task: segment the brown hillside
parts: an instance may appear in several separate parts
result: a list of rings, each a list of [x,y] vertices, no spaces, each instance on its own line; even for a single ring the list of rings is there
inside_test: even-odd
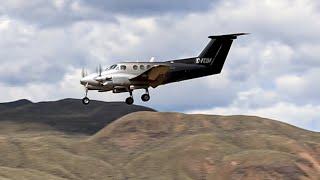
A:
[[[77,109],[70,106],[71,110],[66,119],[72,118],[72,125],[68,123],[64,126],[58,115],[51,114],[56,123],[61,123],[58,128],[50,123],[50,118],[45,119],[45,123],[41,123],[41,118],[35,116],[35,122],[28,114],[24,114],[22,117],[28,117],[28,121],[22,121],[21,117],[14,119],[1,121],[0,146],[0,179],[96,179],[233,179],[319,179],[320,175],[320,133],[312,132],[297,128],[293,126],[273,120],[249,116],[226,116],[188,115],[176,113],[140,112],[132,113],[112,122],[103,128],[97,128],[96,133],[71,133],[66,127],[72,127],[79,132],[88,124],[92,132],[95,127],[91,119],[86,121],[82,116],[78,129],[77,124],[76,114],[71,113]],[[95,115],[89,115],[93,117],[102,117],[103,112],[97,105]],[[108,112],[119,112],[118,106],[109,106]],[[22,111],[32,105],[28,104],[17,107]],[[12,113],[6,109],[1,114]],[[125,112],[124,106],[120,105],[121,111]],[[48,126],[45,130],[39,131],[43,127]],[[68,108],[58,112],[67,112]],[[32,112],[36,114],[41,112]]]
[[[115,152],[112,157],[124,160],[121,164],[124,174],[128,177],[140,178],[157,176],[166,177],[171,180],[175,178],[182,179],[186,178],[197,179],[237,179],[241,178],[250,179],[301,179],[305,178],[316,179],[320,174],[320,134],[300,129],[290,125],[273,120],[246,116],[222,116],[188,115],[173,113],[137,112],[126,116],[114,122],[88,139],[88,144],[97,144]],[[111,162],[112,158],[105,157]],[[123,158],[123,153],[128,156]]]

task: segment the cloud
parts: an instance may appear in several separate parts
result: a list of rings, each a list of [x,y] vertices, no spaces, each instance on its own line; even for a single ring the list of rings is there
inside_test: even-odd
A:
[[[88,20],[106,20],[111,21],[113,17],[107,16],[101,11],[97,9],[93,9],[87,6],[78,0],[34,0],[30,1],[18,0],[3,1],[0,10],[0,14],[5,14],[13,18],[25,21],[32,24],[42,27],[51,26],[64,26],[77,21]]]
[[[55,82],[60,80],[70,65],[79,67],[85,60],[85,55],[78,49],[72,48],[74,41],[70,40],[70,37],[66,31],[62,29],[48,29],[44,30],[17,20],[4,17],[2,17],[2,21],[6,23],[6,28],[0,29],[2,36],[0,40],[0,46],[1,50],[0,55],[1,59],[0,74],[0,79],[3,83],[7,83],[12,85],[17,84],[23,85],[32,82]]]
[[[319,104],[320,100],[320,96],[319,94],[320,90],[320,86],[317,82],[320,76],[320,68],[310,68],[310,70],[304,73],[293,74],[289,74],[281,76],[275,79],[276,89],[278,93],[283,95],[283,99],[287,99],[286,100],[291,102],[295,102],[299,104],[306,104],[304,103],[311,104]]]
[[[319,128],[320,124],[319,122],[320,116],[319,112],[320,110],[320,106],[311,105],[309,104],[301,106],[289,103],[283,102],[279,102],[270,106],[258,108],[248,108],[240,106],[217,107],[215,108],[203,110],[198,110],[188,111],[185,113],[194,114],[207,114],[230,115],[251,115],[278,120],[294,125],[298,127],[315,131],[319,132]]]
[[[140,41],[139,35],[153,30],[153,20],[149,18],[143,18],[131,21],[127,18],[117,17],[122,24],[105,23],[93,21],[82,22],[78,22],[64,28],[40,28],[22,21],[4,16],[0,18],[0,32],[2,35],[0,39],[0,56],[1,60],[0,73],[0,78],[1,82],[11,85],[24,85],[30,83],[44,82],[51,83],[55,83],[62,80],[63,76],[68,72],[68,67],[73,67],[81,69],[83,67],[93,70],[100,64],[107,65],[115,62],[122,58],[116,54],[122,55],[125,50],[134,46]],[[119,33],[124,33],[121,37],[114,36]],[[126,30],[133,29],[129,32]],[[23,71],[23,76],[20,75]]]
[[[144,15],[151,15],[167,13],[174,13],[174,14],[186,12],[199,11],[204,11],[208,10],[211,6],[212,2],[218,2],[216,1],[204,0],[200,2],[196,2],[192,0],[178,1],[174,1],[166,0],[158,1],[138,0],[134,1],[120,0],[111,0],[107,1],[99,0],[86,0],[85,3],[89,6],[101,9],[104,11],[108,11],[113,13],[124,14],[131,16]]]
[[[238,93],[237,96],[232,103],[226,106],[218,106],[205,109],[195,109],[185,112],[192,114],[208,114],[231,115],[253,115],[278,120],[292,124],[301,128],[309,129],[310,130],[319,131],[319,126],[320,112],[319,114],[320,106],[318,103],[317,105],[309,104],[298,105],[293,102],[289,102],[283,101],[281,97],[276,92],[272,91],[268,91],[261,89],[250,89],[250,90]]]
[[[201,3],[190,0],[180,1],[173,1],[165,0],[159,1],[137,0],[133,1],[121,0],[109,0],[107,1],[97,0],[34,0],[30,1],[18,0],[3,1],[0,10],[0,15],[5,14],[11,17],[26,21],[42,27],[53,26],[65,26],[75,22],[91,20],[96,21],[105,21],[103,22],[115,21],[115,16],[122,15],[140,17],[152,16],[166,14],[173,14],[182,16],[189,13],[206,11],[211,8],[213,2],[217,3],[217,1],[203,0]]]
[[[83,66],[92,72],[98,64],[106,65],[121,61],[143,61],[155,57],[157,61],[194,56],[198,55],[208,42],[207,35],[241,32],[250,32],[252,35],[240,37],[234,42],[222,73],[218,75],[162,86],[151,90],[151,101],[147,105],[159,110],[189,112],[207,110],[214,113],[221,109],[232,112],[257,113],[269,117],[282,118],[303,127],[310,127],[309,121],[294,121],[289,111],[297,110],[297,119],[312,119],[313,124],[317,116],[307,116],[308,112],[315,113],[320,103],[320,84],[317,83],[320,71],[319,51],[320,41],[318,34],[320,28],[318,4],[315,0],[269,1],[242,0],[203,2],[187,1],[183,3],[163,1],[96,1],[73,0],[29,1],[14,0],[3,2],[0,8],[0,82],[2,90],[9,90],[11,93],[3,93],[0,100],[7,100],[25,97],[37,101],[70,97],[83,97],[83,90],[79,83],[80,71]],[[89,97],[102,100],[124,100],[127,94],[116,95],[90,92]],[[138,97],[144,92],[134,91],[136,103],[142,104]],[[320,129],[319,124],[315,123],[313,129]],[[276,108],[288,113],[282,114]],[[42,93],[37,89],[46,89]],[[273,116],[273,111],[278,116]]]

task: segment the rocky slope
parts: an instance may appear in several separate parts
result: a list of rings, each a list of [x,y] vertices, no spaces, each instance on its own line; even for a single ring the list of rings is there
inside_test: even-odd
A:
[[[85,118],[83,111],[73,107],[66,108],[62,111],[59,107],[53,108],[57,114],[42,109],[43,115],[50,115],[52,119],[40,118],[38,114],[31,116],[27,115],[30,111],[35,113],[33,108],[26,110],[20,117],[11,115],[15,119],[5,118],[4,114],[8,115],[13,112],[0,109],[1,118],[0,151],[0,178],[15,179],[136,179],[320,179],[320,133],[307,131],[290,125],[273,120],[250,116],[224,116],[190,115],[175,113],[165,113],[145,111],[143,107],[134,106],[130,107],[122,105],[105,108],[84,107],[95,109],[95,113]],[[123,111],[129,107],[128,113],[133,108],[137,108],[143,111],[128,114],[116,120],[104,120],[105,125],[97,127],[88,117],[93,117],[102,119],[114,116],[109,113]],[[52,126],[51,120],[61,116],[74,122],[57,125],[61,121],[56,119]],[[89,130],[83,130],[87,123]],[[69,100],[65,100],[62,104],[67,104]],[[47,127],[40,131],[39,127]],[[16,125],[22,123],[21,127]],[[12,107],[16,109],[20,107]]]

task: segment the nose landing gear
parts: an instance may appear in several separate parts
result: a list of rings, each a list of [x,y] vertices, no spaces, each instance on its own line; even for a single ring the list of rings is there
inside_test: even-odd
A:
[[[82,100],[82,102],[84,105],[88,105],[90,103],[90,99],[87,97],[88,91],[88,86],[87,88],[88,84],[86,84],[85,87],[85,96]]]
[[[82,100],[82,102],[84,105],[88,105],[90,103],[90,99],[88,97],[84,97]]]

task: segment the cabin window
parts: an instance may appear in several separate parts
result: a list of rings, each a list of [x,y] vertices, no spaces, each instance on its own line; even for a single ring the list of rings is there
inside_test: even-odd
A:
[[[136,70],[138,69],[138,66],[137,65],[133,65],[133,69]]]
[[[145,69],[144,65],[140,65],[140,69],[143,70]]]
[[[115,65],[113,65],[106,69],[107,70],[111,70],[116,68],[117,67],[116,63]]]
[[[120,68],[122,70],[126,70],[126,66],[125,65],[121,65]]]
[[[151,65],[147,65],[147,69],[150,69],[151,67]]]

